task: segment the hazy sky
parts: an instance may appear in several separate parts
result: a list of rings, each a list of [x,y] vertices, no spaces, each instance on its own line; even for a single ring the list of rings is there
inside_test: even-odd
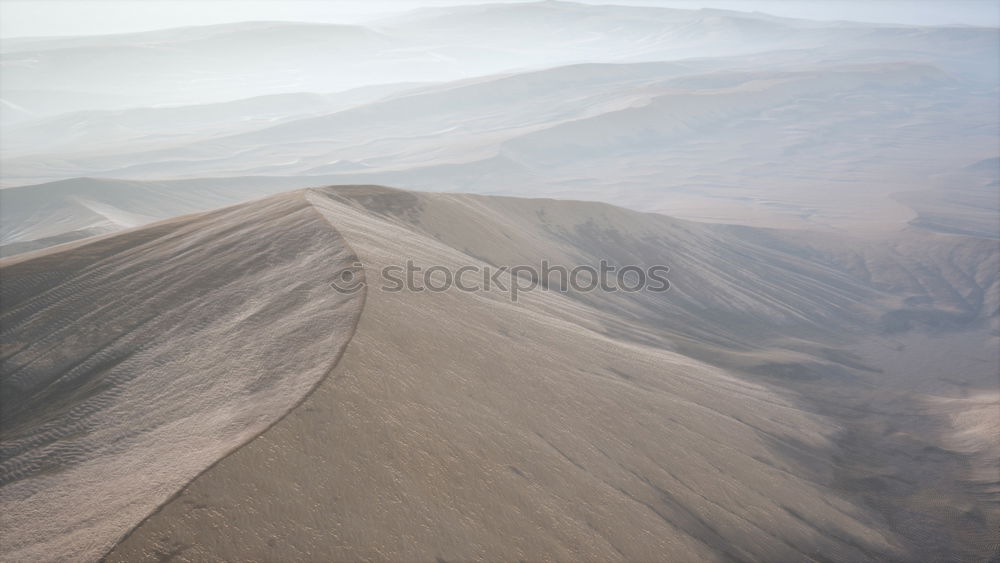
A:
[[[251,20],[278,20],[359,23],[371,18],[421,6],[482,3],[475,0],[296,0],[269,1],[249,0],[0,0],[0,36],[101,34],[145,30],[188,25],[200,25]],[[1000,0],[585,0],[591,3],[608,3],[685,8],[711,7],[747,11],[760,11],[783,16],[817,19],[838,19],[915,24],[943,24],[1000,25]]]

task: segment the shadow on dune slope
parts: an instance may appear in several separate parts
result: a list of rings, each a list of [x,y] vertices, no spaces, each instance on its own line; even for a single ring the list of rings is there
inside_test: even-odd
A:
[[[18,560],[82,560],[98,558],[131,528],[185,484],[223,456],[266,429],[301,401],[330,370],[352,335],[364,301],[364,291],[349,296],[329,290],[332,275],[357,258],[341,236],[298,193],[234,208],[170,220],[139,229],[0,261],[2,300],[2,422],[0,471],[4,556]]]
[[[959,405],[995,403],[990,377],[998,285],[993,241],[919,233],[863,243],[805,233],[699,224],[592,203],[408,192],[376,186],[342,186],[287,194],[9,260],[3,266],[21,282],[5,287],[4,315],[12,321],[15,347],[4,350],[5,385],[40,405],[115,404],[84,419],[83,433],[46,443],[48,429],[72,428],[57,410],[10,407],[11,446],[18,467],[59,460],[0,489],[4,503],[33,519],[60,513],[67,499],[146,503],[125,519],[92,510],[63,528],[53,524],[21,553],[80,547],[82,527],[121,533],[180,488],[106,555],[107,560],[630,560],[805,560],[855,561],[980,555],[990,540],[993,456],[987,434],[997,421],[954,419]],[[535,265],[541,258],[569,267],[607,259],[617,264],[669,264],[672,289],[664,293],[530,291],[514,302],[504,289],[384,292],[383,268],[411,261],[420,266]],[[273,422],[306,393],[268,393],[274,381],[308,390],[341,346],[344,355],[301,404],[251,441],[249,432],[219,448],[219,434],[246,422],[246,407]],[[903,326],[886,326],[886,314],[902,310],[960,312],[961,327],[927,325],[918,314]],[[360,260],[368,286],[362,305],[328,283]],[[232,451],[205,471],[174,471],[184,463],[151,463],[194,445],[206,447],[205,465]],[[123,473],[142,464],[171,478],[154,496]],[[88,471],[98,462],[122,472],[100,480]],[[250,381],[220,375],[249,366],[260,376]],[[68,321],[81,340],[58,340],[68,331],[45,331]],[[150,348],[123,346],[151,328]],[[143,427],[176,416],[194,426]],[[67,488],[61,498],[41,494],[50,483]],[[958,366],[940,353],[957,349],[965,360]],[[87,374],[111,360],[104,379]]]

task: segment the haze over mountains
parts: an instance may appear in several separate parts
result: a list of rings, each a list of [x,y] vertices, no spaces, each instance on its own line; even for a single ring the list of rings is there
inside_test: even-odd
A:
[[[995,28],[903,26],[814,22],[735,12],[540,2],[426,9],[374,22],[371,31],[314,24],[248,23],[99,37],[15,39],[3,43],[5,132],[0,153],[5,187],[83,177],[147,180],[260,177],[252,182],[271,191],[335,183],[377,183],[424,190],[593,199],[697,220],[802,228],[895,229],[909,221],[935,229],[995,236],[997,125],[1000,121],[996,102],[998,33]],[[17,224],[20,197],[5,189],[3,244],[29,242],[31,227]],[[89,207],[128,217],[144,213],[88,191],[91,182],[73,191]],[[211,207],[190,204],[189,190],[218,191],[232,181],[209,180],[169,186],[189,212]],[[63,184],[32,187],[35,194],[51,190],[52,214],[81,203],[59,200]],[[87,225],[69,224],[66,231],[93,232],[111,217]],[[927,202],[947,211],[932,218]],[[110,96],[129,97],[115,102],[93,102]],[[276,85],[286,73],[302,77]],[[366,85],[334,95],[326,91]],[[155,75],[140,78],[133,67]],[[216,205],[246,199],[237,195]]]
[[[870,49],[924,52],[947,48],[943,56],[969,65],[984,47],[968,37],[991,34],[989,29],[963,28],[940,29],[846,24],[825,24],[729,11],[596,6],[566,2],[545,1],[525,4],[490,4],[460,7],[428,8],[373,22],[370,26],[268,22],[252,22],[108,36],[69,38],[11,38],[2,45],[6,81],[2,88],[4,100],[28,111],[45,111],[45,102],[61,111],[172,103],[215,101],[283,92],[340,90],[368,84],[421,80],[447,80],[517,68],[541,67],[580,62],[625,62],[736,55],[776,50],[822,48],[833,53]]]
[[[0,50],[0,559],[49,561],[364,560],[387,561],[550,560],[595,561],[990,561],[1000,556],[1000,30],[995,27],[823,22],[744,12],[545,1],[423,8],[358,24],[257,21],[100,36],[3,38]],[[670,291],[585,291],[548,278],[513,301],[507,289],[385,292],[385,268],[408,262],[450,271],[542,264],[669,266]],[[332,283],[346,272],[366,284],[358,291],[338,292]],[[501,275],[506,286],[530,280]]]

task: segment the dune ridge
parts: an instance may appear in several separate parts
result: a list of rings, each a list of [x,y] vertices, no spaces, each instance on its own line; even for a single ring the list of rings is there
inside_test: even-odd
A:
[[[515,305],[498,292],[386,293],[370,289],[358,328],[334,374],[285,419],[190,483],[178,497],[144,522],[108,555],[106,561],[154,560],[169,555],[183,561],[214,559],[415,560],[519,559],[632,560],[664,557],[705,560],[806,558],[817,549],[844,559],[865,560],[899,552],[895,540],[882,534],[878,515],[824,489],[836,423],[799,409],[791,395],[730,376],[722,370],[677,353],[606,334],[606,313],[558,294],[527,294]],[[470,256],[414,225],[427,218],[427,229],[447,224],[429,219],[434,200],[448,198],[375,187],[310,190],[308,199],[336,225],[358,252],[370,282],[382,266],[410,258],[422,265],[475,263]]]
[[[375,560],[566,559],[570,560],[727,559],[810,560],[817,556],[846,560],[981,557],[991,552],[997,514],[989,472],[975,471],[994,454],[981,448],[996,420],[957,429],[938,406],[995,386],[995,353],[996,253],[989,240],[919,233],[889,253],[803,233],[697,224],[596,203],[411,192],[376,186],[340,186],[309,191],[307,197],[355,247],[371,284],[382,266],[412,259],[419,265],[530,264],[541,255],[564,265],[590,263],[597,257],[638,264],[667,259],[675,287],[658,299],[646,294],[524,293],[515,305],[501,292],[387,293],[371,290],[358,329],[333,375],[283,421],[203,474],[111,551],[107,561],[272,559]],[[883,315],[904,304],[915,309],[904,324],[885,326]],[[965,301],[968,312],[938,326],[935,318]],[[968,358],[958,369],[941,351],[958,349]]]
[[[3,421],[0,500],[6,557],[29,560],[97,559],[134,526],[197,475],[280,420],[316,388],[340,358],[363,308],[364,291],[348,296],[331,291],[328,285],[334,272],[357,259],[353,251],[299,193],[247,205],[165,221],[144,228],[67,245],[71,252],[39,251],[1,262],[4,342],[2,350]],[[285,268],[295,269],[295,279],[284,279]]]
[[[158,292],[135,282],[157,280],[169,294],[250,274],[268,319],[278,323],[327,310],[336,329],[324,348],[312,332],[288,330],[295,347],[274,345],[273,364],[288,378],[288,357],[307,357],[314,368],[339,342],[343,354],[330,371],[313,369],[313,390],[286,397],[262,431],[205,457],[206,469],[177,475],[140,509],[100,530],[111,541],[82,547],[107,561],[282,559],[360,560],[583,559],[811,560],[816,555],[851,561],[982,555],[990,550],[997,513],[988,434],[999,421],[955,418],[955,409],[972,400],[988,418],[996,336],[998,292],[995,245],[986,239],[917,231],[862,245],[824,235],[696,223],[590,202],[413,192],[378,186],[336,186],[294,192],[7,259],[0,273],[21,269],[20,284],[4,287],[4,316],[16,320],[40,320],[27,298],[58,294],[66,278],[51,264],[100,264],[122,295],[157,298]],[[535,264],[540,257],[570,267],[604,258],[618,264],[670,264],[672,288],[666,293],[523,292],[515,304],[504,290],[391,293],[374,289],[386,265],[446,266]],[[10,331],[41,347],[4,350],[4,382],[15,369],[59,374],[72,359],[44,349],[54,342],[29,321]],[[0,502],[19,510],[27,527],[46,513],[25,511],[33,486],[74,481],[78,465],[67,463],[0,488]],[[144,310],[141,303],[102,301],[91,289],[75,298],[90,307],[87,318],[119,319],[122,331]],[[361,305],[335,292],[328,282],[359,261],[369,286]],[[47,545],[24,545],[22,553],[67,553],[81,548],[81,537],[47,528]],[[195,331],[206,362],[232,362],[232,340]],[[204,435],[218,432],[217,417],[191,414]],[[164,263],[164,280],[143,275],[143,258]],[[153,404],[170,409],[177,401],[163,391],[142,394]],[[960,350],[967,359],[957,372],[941,350]],[[76,387],[83,396],[102,382],[97,372]],[[289,279],[312,288],[302,294],[284,287]],[[46,386],[41,391],[68,404],[81,397],[63,397]],[[266,332],[252,331],[247,342],[269,342]],[[93,487],[79,491],[82,498],[103,498]],[[135,370],[162,368],[145,357]],[[47,326],[69,310],[50,309]],[[267,397],[243,397],[256,410]],[[210,256],[211,268],[186,272]],[[156,420],[154,411],[123,416]],[[7,293],[25,303],[9,308]],[[79,351],[104,349],[92,341]]]

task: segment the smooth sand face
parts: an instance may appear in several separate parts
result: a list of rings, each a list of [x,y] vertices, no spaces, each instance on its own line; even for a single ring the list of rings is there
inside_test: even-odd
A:
[[[800,561],[817,552],[838,560],[862,560],[893,553],[896,547],[879,529],[878,516],[826,490],[835,424],[798,408],[787,395],[733,378],[720,370],[678,354],[601,335],[603,313],[557,294],[532,294],[513,305],[500,293],[384,293],[370,288],[358,330],[331,376],[298,408],[269,431],[210,469],[135,531],[108,556],[110,561],[154,560],[169,555],[180,561],[264,559],[307,560],[722,560],[733,558]],[[309,198],[344,235],[370,272],[408,258],[420,264],[461,265],[471,257],[393,218],[385,207],[378,213],[316,192]]]
[[[262,432],[295,405],[325,376],[350,338],[362,306],[364,292],[348,296],[329,291],[330,276],[355,258],[342,237],[298,194],[231,209],[183,218],[81,244],[64,251],[35,253],[0,263],[3,297],[3,419],[0,503],[3,513],[2,540],[5,560],[96,560],[149,513],[212,463]]]

